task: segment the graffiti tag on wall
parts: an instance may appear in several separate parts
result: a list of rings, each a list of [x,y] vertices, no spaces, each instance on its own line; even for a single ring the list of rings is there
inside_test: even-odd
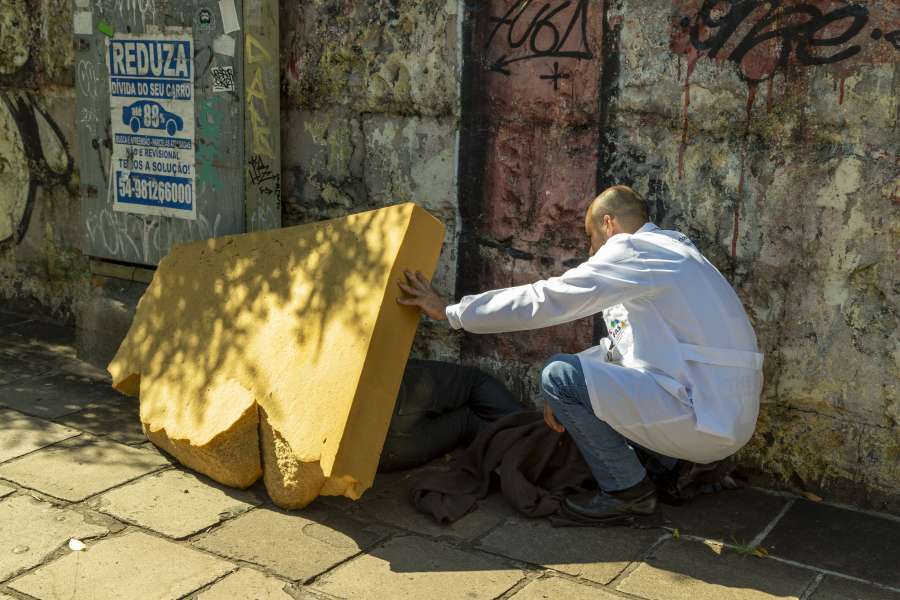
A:
[[[752,85],[794,66],[802,67],[832,65],[851,59],[868,62],[883,58],[886,52],[900,52],[900,29],[885,30],[873,22],[868,8],[862,5],[823,2],[811,3],[782,0],[703,0],[699,7],[695,1],[685,3],[676,14],[671,45],[676,54],[695,58],[704,55],[711,59],[730,62],[736,65],[741,78]]]
[[[504,53],[489,66],[490,70],[507,76],[511,74],[510,65],[522,61],[545,58],[566,58],[578,60],[592,60],[593,55],[587,44],[586,27],[588,0],[579,0],[574,3],[568,0],[558,3],[549,2],[539,6],[531,4],[530,0],[518,0],[501,16],[490,16],[489,21],[496,24],[486,42],[485,50],[489,49],[494,41],[503,48]],[[558,80],[570,78],[568,74],[560,73],[558,62],[554,62],[553,73],[539,78],[553,81],[554,89],[558,89]],[[511,58],[507,54],[525,47],[525,53]],[[506,35],[501,35],[504,28]]]
[[[6,167],[0,174],[0,247],[21,243],[27,231],[39,187],[65,184],[72,175],[74,164],[68,153],[63,134],[51,117],[37,106],[36,100],[30,93],[0,92],[0,164],[6,163]]]

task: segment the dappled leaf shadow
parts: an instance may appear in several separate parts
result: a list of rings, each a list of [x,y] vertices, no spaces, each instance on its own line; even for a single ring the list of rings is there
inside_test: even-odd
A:
[[[22,456],[33,451],[77,435],[79,432],[69,429],[41,419],[29,416],[10,410],[0,410],[0,463]]]
[[[138,315],[116,361],[128,361],[141,372],[142,419],[154,427],[177,431],[199,446],[230,425],[237,410],[246,410],[254,398],[283,429],[295,432],[291,445],[297,451],[296,439],[328,441],[330,431],[339,431],[347,416],[345,405],[328,412],[320,408],[327,397],[353,399],[379,311],[395,311],[412,324],[418,321],[418,310],[394,303],[403,294],[392,282],[391,272],[410,265],[394,265],[412,211],[412,204],[350,216],[339,220],[179,245],[162,261],[152,283],[138,307]],[[303,461],[319,460],[317,455],[297,455]]]

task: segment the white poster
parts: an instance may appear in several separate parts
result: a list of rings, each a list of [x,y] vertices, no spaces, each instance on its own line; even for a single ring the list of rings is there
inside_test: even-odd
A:
[[[193,37],[189,34],[155,34],[135,36],[119,34],[108,42],[107,62],[110,72],[111,111],[113,140],[112,163],[115,210],[135,213],[191,219],[196,219],[196,205],[194,130]]]

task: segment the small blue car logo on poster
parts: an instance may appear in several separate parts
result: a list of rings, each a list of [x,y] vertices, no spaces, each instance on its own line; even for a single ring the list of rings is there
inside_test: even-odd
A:
[[[126,125],[130,125],[132,132],[137,133],[141,128],[148,129],[164,129],[170,136],[174,136],[177,131],[183,130],[183,119],[178,115],[165,111],[160,104],[149,100],[144,100],[133,103],[129,106],[123,107],[123,121]]]

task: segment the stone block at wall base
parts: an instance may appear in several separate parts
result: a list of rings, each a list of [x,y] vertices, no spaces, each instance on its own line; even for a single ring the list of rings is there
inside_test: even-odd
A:
[[[104,369],[109,365],[125,338],[135,317],[136,305],[127,304],[110,298],[95,297],[79,302],[76,306],[76,351],[78,359]]]

